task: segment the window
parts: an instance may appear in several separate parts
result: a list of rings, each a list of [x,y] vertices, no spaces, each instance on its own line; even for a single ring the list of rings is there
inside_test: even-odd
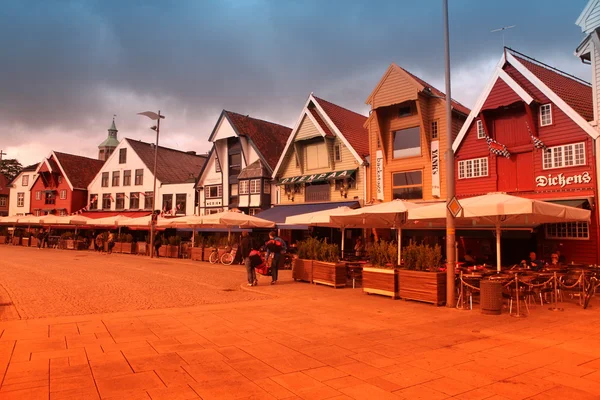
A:
[[[120,183],[120,171],[113,171],[112,176],[112,186],[114,187],[118,187]]]
[[[60,198],[61,200],[65,200],[67,197],[67,191],[63,189],[64,190],[60,190]]]
[[[393,150],[393,158],[401,158],[417,156],[421,156],[421,146],[420,127],[414,127],[412,128],[404,129],[393,132],[394,137]]]
[[[102,173],[101,182],[101,187],[108,187],[109,175],[109,173],[108,172],[104,172]]]
[[[131,170],[125,170],[123,174],[123,186],[130,186],[131,184]]]
[[[42,191],[36,191],[36,194],[35,199],[37,200],[41,200],[42,196]]]
[[[257,208],[250,208],[249,211],[248,215],[253,216],[254,216],[260,212],[261,211],[262,211],[261,209]]]
[[[337,162],[342,161],[341,148],[341,144],[335,144],[334,147],[334,160]]]
[[[317,202],[330,201],[331,197],[331,191],[329,182],[321,182],[317,183],[310,184],[305,186],[305,202]]]
[[[172,211],[173,207],[173,195],[171,194],[163,194],[162,199],[162,203],[163,207],[162,208],[165,213],[169,213]]]
[[[59,212],[59,216],[67,216],[67,211],[65,209],[61,209]]]
[[[124,209],[125,207],[125,194],[123,193],[117,193],[116,196],[116,202],[115,209],[120,210]]]
[[[119,150],[119,164],[123,164],[126,163],[127,155],[127,149],[125,148],[123,148]]]
[[[271,186],[270,182],[269,182],[265,180],[263,184],[263,193],[266,194],[271,194]]]
[[[247,180],[241,180],[243,181],[239,181],[239,194],[241,195],[245,195],[249,193],[249,181]]]
[[[154,196],[152,191],[148,192],[145,192],[144,197],[144,209],[152,209],[153,198]]]
[[[185,215],[186,213],[186,194],[176,194],[176,214]]]
[[[29,175],[23,175],[22,178],[22,186],[28,186],[29,179]]]
[[[238,196],[238,184],[231,184],[230,187],[230,196],[234,197],[237,196]]]
[[[543,169],[550,169],[584,165],[586,164],[585,149],[585,142],[570,144],[567,145],[550,147],[545,150],[543,154]]]
[[[219,173],[220,171],[221,173],[221,168],[219,160],[216,157],[215,159],[215,172]]]
[[[477,120],[477,138],[480,139],[485,139],[487,135],[484,129],[483,122],[482,120]]]
[[[1,196],[3,197],[0,197],[0,206],[5,207],[7,202],[5,196]]]
[[[588,222],[567,222],[569,223],[564,223],[546,224],[546,239],[561,239],[584,240],[589,239],[589,226]]]
[[[209,215],[216,214],[220,212],[222,212],[222,208],[214,208],[210,209],[206,209],[205,215]]]
[[[103,194],[102,197],[102,209],[105,210],[110,210],[111,208],[111,195],[109,194]]]
[[[260,194],[261,192],[261,180],[259,179],[254,179],[250,181],[250,193],[253,194]]]
[[[236,153],[238,154],[230,154],[229,157],[229,175],[232,176],[236,176],[240,174],[241,170],[241,164],[242,158],[240,153]]]
[[[545,104],[541,106],[540,107],[540,126],[547,126],[552,124],[552,117],[551,104]]]
[[[394,173],[393,176],[393,199],[423,199],[422,176],[422,171],[410,171],[412,172]]]
[[[143,185],[143,169],[136,169],[135,172],[135,185]]]
[[[98,208],[98,195],[96,194],[91,194],[90,197],[90,210],[97,210]]]
[[[403,106],[405,107],[400,107],[398,111],[398,116],[401,117],[411,116],[412,115],[412,111],[410,106]]]
[[[54,205],[55,203],[55,197],[54,192],[48,191],[45,194],[45,204],[48,205]]]
[[[459,171],[458,174],[459,179],[474,178],[488,176],[488,157],[472,159],[467,160],[459,161],[458,166]]]
[[[58,176],[57,180],[58,184],[61,184],[63,182],[63,178],[62,176]]]
[[[131,192],[130,194],[130,198],[129,209],[139,209],[139,193],[137,192]]]
[[[218,198],[222,197],[222,185],[214,185],[212,186],[206,186],[205,189],[205,198]]]
[[[327,148],[325,142],[320,142],[305,146],[305,151],[306,167],[308,170],[315,169],[329,168],[329,157]]]
[[[431,122],[431,139],[438,139],[438,121],[436,120]]]

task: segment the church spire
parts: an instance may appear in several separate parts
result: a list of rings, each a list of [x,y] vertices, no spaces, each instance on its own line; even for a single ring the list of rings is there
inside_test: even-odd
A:
[[[116,127],[115,120],[116,115],[113,115],[113,119],[111,125],[108,130],[108,137],[98,146],[99,150],[98,157],[101,160],[106,161],[114,151],[117,146],[118,146],[119,142],[117,135],[118,131]]]

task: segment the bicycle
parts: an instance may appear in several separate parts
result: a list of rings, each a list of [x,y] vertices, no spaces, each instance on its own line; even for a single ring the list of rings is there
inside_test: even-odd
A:
[[[214,248],[209,256],[209,261],[211,264],[215,264],[219,262],[224,265],[231,265],[235,258],[237,251],[237,247],[233,247],[230,251],[224,253],[219,256],[218,248]]]

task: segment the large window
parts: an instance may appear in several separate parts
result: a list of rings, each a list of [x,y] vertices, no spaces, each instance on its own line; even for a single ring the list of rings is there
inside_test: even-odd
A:
[[[135,172],[135,185],[143,185],[143,169],[136,169]]]
[[[129,209],[139,209],[139,193],[137,192],[131,192],[130,194],[130,198]]]
[[[582,165],[586,165],[585,152],[585,142],[571,144],[560,146],[550,147],[545,150],[543,154],[543,169],[550,169],[559,168]]]
[[[186,213],[186,194],[176,194],[176,214],[180,214],[185,215]]]
[[[218,198],[222,197],[222,185],[213,185],[211,186],[206,186],[205,189],[205,198]]]
[[[29,175],[23,175],[22,178],[22,186],[28,186],[29,179]]]
[[[237,154],[230,154],[229,157],[229,175],[232,176],[236,176],[240,174],[241,170],[242,157],[240,153],[235,153]]]
[[[148,192],[145,192],[144,197],[144,209],[152,209],[153,197],[154,195],[152,191]]]
[[[17,194],[17,207],[24,207],[24,193],[22,192],[18,193]]]
[[[551,104],[545,104],[540,107],[540,126],[547,126],[552,124],[552,109]]]
[[[459,160],[458,165],[459,170],[458,175],[459,179],[474,178],[488,176],[488,157],[480,158],[460,161]]]
[[[261,180],[259,179],[254,179],[250,181],[250,193],[253,194],[260,194],[261,192]]]
[[[126,163],[127,157],[127,149],[125,148],[123,148],[119,150],[119,164],[123,164]]]
[[[103,194],[102,197],[102,209],[105,210],[110,210],[111,208],[111,195],[109,194]]]
[[[394,140],[393,145],[393,158],[403,158],[417,156],[421,156],[421,144],[420,127],[414,127],[412,128],[404,129],[393,132],[393,136]]]
[[[581,240],[585,240],[589,239],[589,226],[588,222],[570,222],[566,223],[562,223],[546,224],[546,239],[564,239]]]
[[[109,177],[109,173],[107,172],[103,172],[101,178],[101,186],[104,187],[108,187]]]
[[[163,194],[162,200],[163,210],[164,212],[169,213],[173,208],[173,195],[171,194]]]
[[[50,191],[46,191],[45,196],[45,204],[48,205],[54,205],[56,201],[56,196],[54,192]]]
[[[98,208],[98,195],[96,194],[91,194],[90,197],[90,210],[97,210]]]
[[[239,181],[239,194],[242,195],[247,195],[249,192],[249,181],[247,180],[243,180]]]
[[[318,143],[310,144],[305,146],[306,162],[306,166],[307,170],[321,169],[329,167],[329,156],[326,145],[323,141]]]
[[[112,186],[115,187],[120,185],[120,171],[113,171],[112,176]]]
[[[305,202],[317,202],[330,201],[330,197],[331,192],[329,182],[320,182],[322,183],[307,184],[305,187]]]
[[[393,199],[423,199],[422,175],[422,171],[412,171],[410,172],[394,173],[392,182],[393,186]]]
[[[238,184],[236,183],[230,185],[230,196],[233,197],[239,196],[238,195]]]
[[[123,176],[123,186],[130,186],[131,184],[131,170],[125,170]]]
[[[125,208],[125,193],[117,193],[116,196],[116,203],[115,207],[117,210],[121,210]]]

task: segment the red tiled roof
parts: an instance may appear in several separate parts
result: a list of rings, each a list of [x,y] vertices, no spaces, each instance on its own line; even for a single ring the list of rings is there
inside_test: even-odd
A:
[[[67,178],[72,185],[74,189],[87,189],[87,187],[100,170],[104,163],[104,161],[96,159],[58,152],[55,151],[54,154],[58,162],[62,168]]]
[[[309,110],[313,116],[325,133],[326,135],[331,137],[334,136],[327,125],[325,123],[322,119],[320,115],[318,113],[314,108],[309,108]]]
[[[369,155],[369,149],[368,130],[364,127],[367,117],[317,97],[313,95],[314,98],[334,124],[358,154],[360,157],[364,158]]]
[[[96,219],[108,217],[112,217],[120,215],[131,218],[143,217],[151,214],[151,211],[116,211],[112,212],[106,211],[87,211],[80,214],[85,217]]]
[[[158,146],[156,177],[162,184],[169,184],[191,182],[195,182],[206,160],[206,155],[201,155],[191,154],[177,150]],[[126,138],[130,146],[140,158],[151,172],[154,170],[155,145],[128,138]]]
[[[593,121],[593,98],[591,85],[573,77],[568,76],[563,72],[548,66],[544,66],[532,59],[528,59],[512,52],[510,53],[526,68],[545,84],[551,90],[570,106],[573,110],[580,114],[586,121]]]
[[[445,93],[434,87],[432,85],[413,74],[407,70],[401,67],[400,68],[408,74],[420,84],[426,88],[429,88],[434,95],[446,99]],[[453,99],[452,100],[452,107],[457,111],[468,116],[470,113],[470,109]]]
[[[261,156],[265,159],[271,169],[274,170],[283,151],[292,129],[281,125],[243,115],[230,111],[224,110],[224,112],[232,124],[239,135],[248,137],[253,142]]]

